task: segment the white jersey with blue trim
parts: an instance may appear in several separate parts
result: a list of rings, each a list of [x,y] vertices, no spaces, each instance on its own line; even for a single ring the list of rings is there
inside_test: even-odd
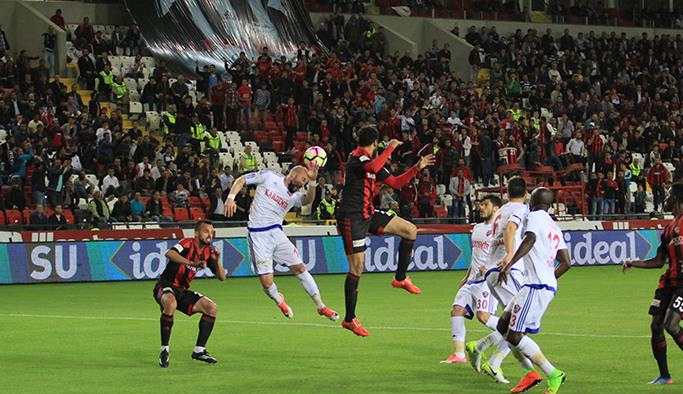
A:
[[[269,170],[261,170],[261,171],[250,173],[245,175],[245,180],[247,185],[257,185],[254,198],[251,204],[249,212],[248,227],[255,229],[263,228],[282,224],[286,214],[295,206],[300,206],[305,193],[300,192],[290,193],[284,182],[284,176]]]
[[[484,280],[484,275],[479,271],[483,268],[485,268],[488,262],[492,236],[492,224],[486,223],[479,223],[474,226],[471,237],[472,251],[471,256],[470,271],[468,279],[468,283],[476,283]]]
[[[496,267],[503,259],[507,254],[504,243],[504,231],[508,223],[512,222],[517,225],[517,229],[515,233],[513,250],[516,251],[521,242],[522,234],[522,229],[524,221],[529,211],[527,204],[515,202],[508,202],[501,207],[496,213],[493,222],[491,248],[487,265],[486,266],[487,272],[496,269]],[[512,267],[524,272],[524,266],[522,262],[518,262]]]
[[[526,271],[526,286],[537,288],[546,288],[554,292],[557,288],[557,280],[555,277],[555,259],[558,250],[567,249],[562,232],[559,227],[553,220],[547,212],[542,210],[537,210],[528,214],[525,225],[524,233],[531,233],[535,234],[536,238],[534,245],[527,255],[523,259]]]

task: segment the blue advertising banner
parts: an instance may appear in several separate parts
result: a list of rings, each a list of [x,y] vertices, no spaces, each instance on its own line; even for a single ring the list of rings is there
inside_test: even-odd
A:
[[[0,284],[24,283],[129,280],[157,279],[165,267],[166,260],[164,255],[177,241],[161,240],[128,240],[122,241],[59,242],[49,243],[16,243],[0,245]],[[620,231],[568,232],[564,234],[574,265],[587,265],[621,264],[624,260],[650,258],[654,256],[658,242],[658,230]],[[471,256],[470,234],[418,235],[409,271],[459,270],[468,268]],[[314,274],[347,272],[348,267],[340,236],[304,237],[292,238],[299,251],[308,270]],[[390,272],[396,270],[399,239],[394,237],[370,237],[367,241],[365,272]],[[251,267],[246,238],[218,239],[213,245],[221,251],[222,263],[228,275],[234,277],[254,275]],[[275,265],[275,273],[287,273],[286,266]],[[197,277],[209,277],[213,274],[207,269],[199,272]]]

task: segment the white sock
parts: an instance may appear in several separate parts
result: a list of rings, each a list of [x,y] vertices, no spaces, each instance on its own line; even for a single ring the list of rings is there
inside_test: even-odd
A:
[[[194,351],[194,353],[201,353],[205,351],[206,349],[205,347],[197,346],[195,346]]]
[[[520,342],[518,347],[523,354],[528,358],[534,361],[535,364],[539,366],[545,375],[550,375],[554,371],[554,367],[547,359],[543,354],[539,346],[530,338],[528,336],[524,336]]]
[[[161,351],[165,351],[163,350],[169,351],[169,346],[161,346],[160,352]]]
[[[280,299],[279,293],[277,287],[275,283],[274,283],[268,288],[263,288],[264,292],[277,304],[279,305],[282,301]]]
[[[318,309],[322,308],[325,306],[321,299],[319,289],[314,279],[311,274],[307,271],[303,272],[303,273],[296,275],[305,291],[312,299],[316,305]]]
[[[518,361],[523,370],[528,371],[534,370],[534,367],[532,362],[516,347],[514,347],[510,345],[511,347],[512,352],[514,356]]]
[[[493,331],[492,333],[485,337],[481,339],[477,342],[477,349],[479,352],[483,352],[492,346],[503,340],[502,335],[497,331]]]
[[[466,336],[466,328],[463,316],[457,316],[451,317],[452,333],[452,338],[454,342],[459,341],[464,343]],[[465,357],[464,352],[455,352],[454,354],[459,357]]]
[[[486,324],[487,327],[494,331],[496,331],[499,318],[496,316],[491,315],[487,321]]]
[[[499,369],[501,364],[504,359],[510,352],[510,348],[505,340],[498,342],[497,349],[489,360],[490,366],[497,370]]]

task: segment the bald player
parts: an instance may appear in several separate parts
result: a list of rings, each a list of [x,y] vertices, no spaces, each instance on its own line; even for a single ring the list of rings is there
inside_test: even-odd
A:
[[[279,292],[274,282],[273,263],[286,265],[293,274],[297,276],[306,292],[316,304],[318,314],[334,321],[338,320],[338,314],[323,304],[319,289],[313,277],[307,270],[297,249],[287,237],[282,226],[285,216],[290,209],[311,203],[315,196],[315,184],[308,181],[317,179],[318,167],[311,163],[309,168],[299,166],[292,168],[287,176],[266,170],[246,174],[238,178],[233,184],[225,205],[225,215],[230,218],[236,211],[235,197],[244,185],[256,185],[256,192],[250,208],[247,228],[249,251],[253,270],[259,277],[264,291],[275,303],[286,317],[291,319],[294,315],[292,308],[286,304],[284,296]],[[306,193],[300,191],[306,184],[310,184]]]
[[[517,349],[539,367],[547,377],[547,386],[546,394],[556,394],[567,377],[564,372],[554,367],[542,352],[538,344],[527,335],[539,332],[542,318],[557,290],[557,279],[571,267],[570,256],[561,230],[547,212],[553,201],[553,193],[545,188],[537,188],[532,193],[530,199],[530,211],[524,223],[524,238],[510,261],[501,263],[499,279],[502,283],[506,282],[514,264],[523,258],[525,270],[525,283],[522,288],[506,308],[498,323],[497,330],[505,337],[509,344]],[[555,266],[556,257],[560,264]]]

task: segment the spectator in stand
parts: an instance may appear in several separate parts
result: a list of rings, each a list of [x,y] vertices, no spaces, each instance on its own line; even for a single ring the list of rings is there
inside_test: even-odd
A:
[[[239,173],[243,174],[255,171],[259,170],[258,169],[255,156],[252,152],[252,148],[251,145],[246,145],[244,151],[241,155],[239,161]]]
[[[224,215],[225,209],[225,201],[223,197],[223,192],[221,188],[216,188],[210,196],[209,219],[213,221],[226,221],[229,219]]]
[[[78,173],[78,177],[74,180],[73,185],[73,197],[77,199],[82,198],[88,200],[92,192],[92,191],[96,189],[96,185],[95,185],[87,178],[84,170],[82,170]],[[61,205],[60,203],[56,205]]]
[[[82,84],[89,90],[93,90],[95,87],[95,81],[97,77],[97,74],[95,65],[88,48],[84,48],[81,55],[78,60],[79,76],[80,79],[86,82]]]
[[[639,214],[645,213],[646,205],[646,193],[643,184],[639,183],[637,185],[637,190],[634,194],[634,213]]]
[[[429,170],[424,168],[419,179],[418,189],[419,199],[418,197],[420,216],[424,218],[434,217],[434,206],[436,202],[437,193],[436,192],[436,186],[433,179],[430,174]]]
[[[59,27],[64,30],[66,30],[65,21],[62,15],[62,11],[61,9],[57,9],[55,13],[50,19],[53,23]]]
[[[155,189],[155,182],[151,175],[151,170],[148,168],[144,168],[142,176],[137,178],[135,182],[135,191],[145,197],[151,197]]]
[[[126,43],[124,51],[124,54],[131,56],[139,54],[144,45],[143,45],[141,33],[138,24],[133,24],[126,34]]]
[[[57,37],[52,26],[48,26],[48,31],[42,35],[42,57],[45,61],[50,73],[50,75],[54,74],[55,68],[55,61],[56,43]]]
[[[67,224],[67,221],[63,213],[63,208],[61,204],[58,204],[55,208],[53,214],[49,217],[48,222],[50,228],[54,230],[64,230]]]
[[[43,205],[37,205],[35,209],[31,214],[29,219],[29,223],[32,229],[38,231],[47,229],[48,218],[45,214]]]
[[[142,194],[136,191],[135,197],[130,203],[131,210],[133,221],[138,222],[145,221],[146,217],[145,210],[145,206],[144,202],[142,198]]]
[[[77,46],[81,48],[89,48],[94,40],[95,35],[93,26],[90,24],[89,17],[84,17],[82,23],[77,27],[75,31],[75,35],[77,40]]]
[[[161,200],[161,194],[157,191],[155,191],[151,199],[147,203],[145,211],[145,216],[151,220],[155,222],[165,222],[172,221],[172,218],[163,215],[163,204]]]
[[[255,124],[261,130],[265,130],[266,128],[267,115],[269,108],[271,104],[271,92],[267,89],[267,85],[264,81],[260,86],[255,95],[254,101],[256,120]]]
[[[115,170],[113,167],[109,167],[107,175],[102,179],[102,189],[104,193],[105,197],[118,194],[120,191],[120,185],[118,177],[115,174]]]
[[[109,221],[110,217],[110,212],[109,208],[107,204],[102,198],[100,191],[95,191],[93,194],[93,198],[89,204],[89,210],[91,214],[93,225],[97,227],[102,227],[107,225]]]
[[[652,189],[654,208],[654,212],[659,212],[659,208],[660,204],[663,204],[665,196],[664,187],[670,180],[669,172],[663,164],[660,158],[656,158],[653,165],[648,172],[647,177],[647,182],[651,185]]]
[[[187,208],[187,201],[190,196],[190,191],[188,191],[182,183],[178,183],[176,191],[173,193],[172,197],[174,208]]]
[[[7,38],[6,34],[2,28],[2,26],[0,23],[0,57],[1,57],[5,56],[6,52],[10,50],[11,49],[8,41]]]
[[[65,158],[63,164],[60,159],[55,159],[52,166],[47,168],[47,173],[48,181],[47,192],[50,206],[54,208],[58,204],[63,204],[62,195],[62,190],[66,181],[70,178],[72,172],[69,158]]]
[[[478,42],[474,44],[474,48],[470,51],[468,59],[471,68],[470,79],[472,80],[476,80],[478,76],[479,70],[482,64],[481,65],[480,47]]]
[[[592,220],[601,220],[599,215],[603,213],[602,212],[604,205],[604,175],[602,172],[596,173],[595,172],[590,175],[590,181],[588,185],[589,194],[591,203],[591,207],[590,214]]]
[[[466,218],[465,213],[466,196],[469,196],[471,191],[471,186],[469,180],[465,177],[462,169],[458,169],[455,176],[451,178],[449,185],[449,191],[452,197],[452,203],[451,216],[457,219],[457,223],[464,223]]]
[[[618,190],[618,184],[614,178],[614,174],[611,170],[607,172],[607,176],[605,179],[604,185],[603,210],[602,208],[603,219],[614,219],[616,205],[616,201]]]
[[[244,186],[240,191],[240,193],[236,196],[235,201],[236,204],[235,221],[246,221],[248,218],[249,209],[252,201],[251,197],[246,186]]]
[[[240,129],[244,126],[244,130],[251,130],[250,123],[251,112],[252,90],[248,83],[250,81],[246,80],[242,80],[241,85],[237,90],[239,97],[238,102],[239,112],[239,116],[238,125]]]
[[[129,222],[133,221],[133,217],[131,205],[127,194],[121,194],[118,199],[115,203],[113,208],[111,212],[111,217],[113,221],[124,222]]]

